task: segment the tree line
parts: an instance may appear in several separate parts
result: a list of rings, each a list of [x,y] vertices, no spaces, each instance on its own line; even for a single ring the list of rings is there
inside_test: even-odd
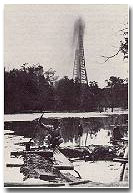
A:
[[[4,109],[5,113],[18,113],[27,112],[58,111],[65,111],[69,112],[74,111],[74,112],[83,111],[98,111],[102,112],[104,110],[102,109],[111,108],[113,112],[114,107],[120,107],[126,109],[128,108],[128,80],[122,79],[119,77],[111,76],[106,82],[106,86],[103,88],[99,88],[98,83],[94,81],[90,81],[88,85],[81,84],[77,81],[70,79],[66,76],[59,79],[59,77],[55,75],[55,71],[51,69],[45,71],[41,65],[34,65],[30,66],[26,64],[23,64],[20,69],[15,69],[8,71],[4,69]]]

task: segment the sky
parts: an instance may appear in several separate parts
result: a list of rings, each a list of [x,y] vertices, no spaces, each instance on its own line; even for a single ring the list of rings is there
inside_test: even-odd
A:
[[[119,30],[123,29],[128,21],[128,5],[83,5],[85,4],[77,5],[47,5],[43,4],[37,5],[26,5],[22,4],[20,5],[5,5],[4,18],[4,64],[6,69],[9,70],[15,68],[20,68],[21,65],[25,63],[34,64],[39,64],[43,66],[45,71],[51,68],[56,71],[56,75],[61,77],[65,76],[72,77],[74,62],[74,56],[75,48],[73,41],[74,24],[80,16],[85,23],[84,42],[85,59],[88,81],[97,81],[100,87],[105,87],[105,80],[112,76],[117,76],[123,78],[128,78],[128,60],[123,60],[123,56],[121,53],[115,57],[105,62],[101,56],[103,55],[108,56],[112,55],[119,49],[119,42],[124,38]]]

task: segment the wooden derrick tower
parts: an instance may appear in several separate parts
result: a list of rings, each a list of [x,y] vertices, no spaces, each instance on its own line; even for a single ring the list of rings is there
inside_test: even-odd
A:
[[[73,70],[73,77],[74,81],[78,81],[78,83],[85,84],[89,85],[88,84],[87,73],[86,74],[85,61],[84,53],[83,40],[83,33],[84,29],[83,24],[79,22],[77,36],[77,43],[75,53],[74,67]]]
[[[76,30],[77,39],[76,44],[75,56],[74,63],[73,74],[73,78],[74,82],[78,83],[80,86],[80,105],[79,109],[83,111],[86,101],[86,97],[87,93],[86,92],[88,86],[87,71],[86,73],[85,62],[84,50],[83,41],[84,29],[84,25],[82,21],[82,20],[79,19],[77,23]]]

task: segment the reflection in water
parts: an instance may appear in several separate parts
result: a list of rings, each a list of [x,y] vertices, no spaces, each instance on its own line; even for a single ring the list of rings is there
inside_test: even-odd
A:
[[[77,118],[62,118],[58,119],[59,124],[64,142],[61,146],[76,146],[80,144],[82,146],[94,144],[92,145],[110,145],[110,139],[112,136],[112,130],[116,124],[120,126],[120,131],[123,136],[127,136],[128,127],[127,126],[127,119],[128,119],[127,115],[122,114],[124,115],[111,115],[107,117],[103,117]],[[33,138],[38,138],[40,144],[43,143],[44,136],[45,134],[45,130],[38,126],[36,121],[32,121],[34,122],[5,122],[5,159],[6,163],[11,162],[11,160],[16,159],[15,161],[12,161],[16,163],[17,158],[10,158],[10,152],[13,151],[19,151],[24,149],[25,148],[18,143],[22,142],[29,141],[30,138],[35,137]],[[20,168],[20,172],[22,172],[24,176],[23,180],[25,180],[34,176],[34,178],[38,178],[38,174],[36,172],[35,168],[37,167],[41,169],[45,169],[47,173],[48,171],[53,173],[51,166],[50,161],[47,163],[45,159],[43,159],[36,155],[31,155],[33,156],[24,157],[23,160],[25,166]],[[49,119],[43,118],[43,123],[47,125],[53,125],[54,119],[50,118]],[[83,128],[83,135],[79,139],[78,132],[78,128],[79,124],[81,124]],[[22,162],[22,157],[21,157],[17,160]],[[4,170],[7,172],[7,169]],[[8,174],[5,175],[8,176]],[[12,180],[12,178],[9,179]],[[34,161],[35,163],[32,162]],[[19,177],[18,180],[19,182]]]
[[[83,134],[80,140],[81,140],[81,145],[87,145],[94,144],[103,145],[107,145],[109,141],[112,134],[112,130],[115,125],[120,125],[120,131],[123,136],[128,134],[127,133],[127,129],[128,131],[127,124],[127,115],[113,115],[108,117],[80,118],[64,118],[58,119],[59,125],[61,129],[62,136],[64,140],[64,142],[63,146],[72,145],[72,146],[79,145],[78,129],[78,125],[81,124],[83,128]],[[6,122],[5,124],[5,128],[6,130],[10,130],[10,135],[12,134],[11,131],[14,132],[15,137],[16,136],[22,136],[25,138],[38,138],[40,144],[44,142],[43,141],[45,134],[45,129],[44,129],[38,125],[36,121],[32,121],[34,122]],[[47,119],[43,118],[43,123],[47,125],[53,125],[54,121],[54,119]]]

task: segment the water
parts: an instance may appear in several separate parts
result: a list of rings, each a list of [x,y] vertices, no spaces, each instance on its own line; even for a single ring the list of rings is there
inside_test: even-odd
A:
[[[101,114],[93,116],[81,116],[66,117],[66,114],[59,114],[62,116],[55,116],[59,124],[64,142],[61,146],[63,147],[72,146],[83,145],[81,146],[88,145],[101,145],[105,146],[106,145],[111,146],[110,139],[112,136],[112,130],[115,125],[120,125],[120,131],[123,136],[128,136],[128,130],[127,123],[128,115],[123,113],[124,114],[119,114],[101,115]],[[43,129],[39,127],[36,127],[36,122],[31,122],[30,120],[24,121],[20,120],[20,116],[18,122],[15,114],[15,118],[11,118],[17,120],[9,123],[9,116],[4,119],[8,119],[8,121],[5,121],[5,128],[4,132],[5,140],[5,183],[11,184],[10,183],[28,184],[33,184],[40,183],[38,184],[46,183],[33,175],[25,179],[24,172],[20,173],[20,167],[6,167],[6,164],[13,163],[24,164],[24,158],[20,156],[19,158],[10,158],[10,151],[20,151],[26,148],[19,143],[29,141],[33,136],[38,138],[40,144],[43,143]],[[114,182],[119,180],[120,164],[108,161],[87,162],[82,161],[78,162],[74,162],[74,166],[79,172],[83,180],[84,179],[88,179],[96,182],[107,183]],[[55,119],[53,114],[51,116],[49,112],[48,115],[42,120],[44,124],[48,125],[52,125]],[[83,130],[83,134],[79,142],[78,131],[78,127],[79,123],[82,124]],[[35,158],[42,161],[45,161],[40,158]]]

